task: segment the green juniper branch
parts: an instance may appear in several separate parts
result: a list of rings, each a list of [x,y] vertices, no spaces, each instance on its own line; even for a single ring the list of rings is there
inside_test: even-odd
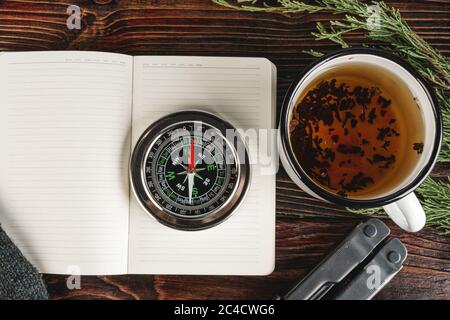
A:
[[[330,21],[329,26],[325,27],[321,22],[317,23],[317,32],[313,33],[317,40],[330,40],[345,47],[349,46],[343,39],[344,34],[357,30],[361,30],[367,33],[368,38],[379,42],[387,50],[406,59],[425,77],[433,83],[445,90],[450,90],[450,65],[448,59],[432,47],[412,29],[401,16],[399,11],[388,6],[383,2],[377,2],[365,3],[358,0],[315,0],[309,4],[294,0],[279,0],[277,6],[268,5],[264,1],[248,0],[237,0],[231,2],[227,0],[211,0],[215,3],[233,9],[256,12],[260,11],[265,12],[288,13],[304,12],[311,13],[325,11],[345,16],[341,19]]]
[[[450,218],[448,206],[450,202],[450,187],[449,189],[450,178],[447,178],[447,182],[441,181],[437,181],[429,177],[415,191],[427,215],[427,226],[440,228],[443,234],[450,234]],[[382,214],[383,212],[382,208],[358,209],[346,208],[351,212],[357,214],[371,215],[378,214]]]
[[[263,1],[251,0],[211,0],[216,4],[233,9],[254,12],[269,12],[287,14],[303,12],[312,13],[323,11],[336,14],[336,19],[324,24],[320,22],[316,23],[317,30],[311,34],[318,40],[328,40],[338,44],[344,48],[351,46],[345,39],[346,35],[353,32],[363,32],[367,38],[375,42],[377,46],[402,58],[410,63],[418,72],[435,86],[434,90],[439,100],[443,116],[444,135],[441,152],[438,161],[442,163],[450,163],[450,100],[446,93],[450,88],[450,66],[449,59],[431,46],[413,30],[401,16],[399,10],[390,7],[381,1],[366,3],[359,0],[312,0],[307,3],[296,0],[278,0],[276,5],[270,5]],[[417,189],[417,193],[426,212],[428,225],[438,227],[446,234],[450,234],[450,212],[448,208],[450,201],[450,180],[443,182],[427,178],[425,182]],[[369,214],[381,211],[376,208],[369,210],[349,210],[353,212]],[[316,57],[321,57],[322,53],[311,49],[303,52]]]

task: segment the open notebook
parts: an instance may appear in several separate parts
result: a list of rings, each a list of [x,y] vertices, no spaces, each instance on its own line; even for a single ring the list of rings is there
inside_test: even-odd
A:
[[[27,257],[44,273],[67,274],[77,270],[83,274],[218,274],[263,275],[272,272],[274,265],[275,239],[275,175],[262,175],[253,169],[251,186],[244,203],[227,221],[208,230],[191,232],[173,230],[162,225],[142,210],[129,189],[128,165],[132,147],[145,128],[155,120],[171,112],[193,108],[211,111],[228,120],[238,128],[273,128],[275,119],[275,68],[268,60],[257,58],[235,58],[132,56],[108,53],[67,51],[52,52],[0,53],[0,223]]]

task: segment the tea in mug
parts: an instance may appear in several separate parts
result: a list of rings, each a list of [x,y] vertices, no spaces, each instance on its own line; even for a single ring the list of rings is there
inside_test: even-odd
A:
[[[381,68],[368,64],[360,63],[346,66],[344,65],[331,69],[310,83],[300,95],[293,110],[290,123],[290,142],[298,162],[309,177],[324,189],[344,197],[357,198],[377,197],[387,193],[407,175],[415,165],[423,149],[424,129],[422,113],[409,89]]]

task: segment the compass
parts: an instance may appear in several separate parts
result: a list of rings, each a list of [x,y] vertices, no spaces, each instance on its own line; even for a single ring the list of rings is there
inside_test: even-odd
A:
[[[205,229],[216,225],[231,215],[242,201],[249,186],[250,172],[248,153],[242,140],[233,126],[216,115],[200,111],[182,111],[162,118],[149,126],[138,140],[133,152],[130,164],[130,177],[133,190],[143,208],[160,222],[170,227],[183,230],[196,230]]]

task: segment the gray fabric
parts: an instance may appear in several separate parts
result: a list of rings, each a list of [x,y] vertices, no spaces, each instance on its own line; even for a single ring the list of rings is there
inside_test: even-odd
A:
[[[20,251],[6,234],[0,226],[0,300],[33,300],[31,299],[41,300],[48,299],[48,294],[44,283],[40,275],[34,266],[24,257]]]

